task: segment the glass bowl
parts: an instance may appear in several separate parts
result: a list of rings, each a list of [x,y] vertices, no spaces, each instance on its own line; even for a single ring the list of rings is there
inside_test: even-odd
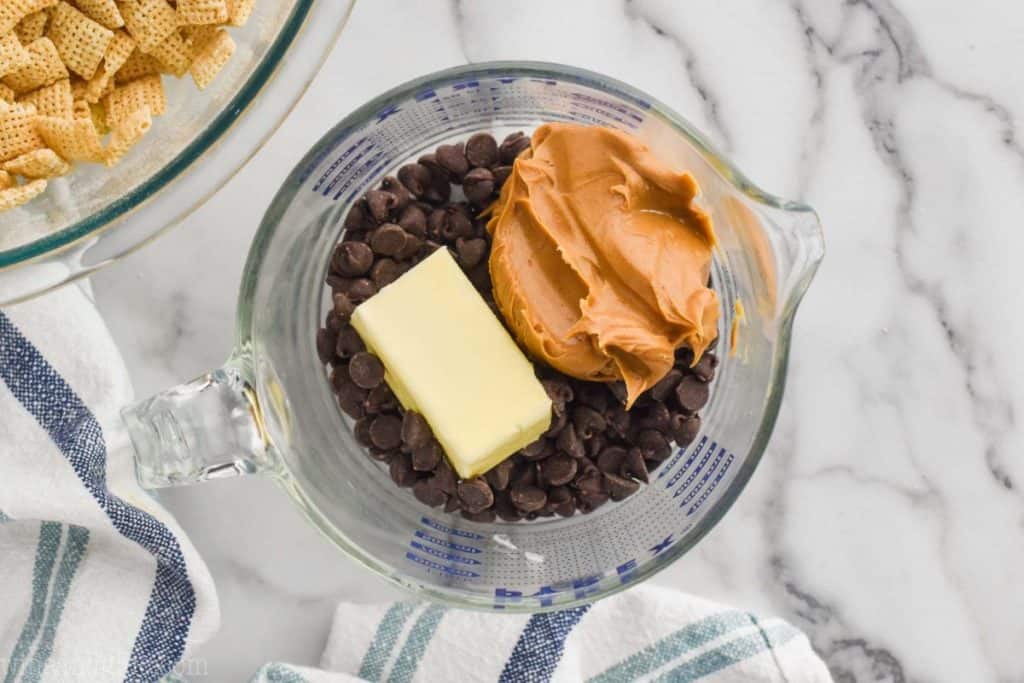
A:
[[[258,1],[246,26],[230,30],[238,50],[208,89],[199,92],[190,78],[164,77],[168,103],[166,114],[156,118],[147,136],[116,166],[109,169],[97,164],[78,164],[70,174],[51,182],[45,194],[21,207],[0,214],[0,304],[11,303],[48,290],[87,274],[129,253],[184,218],[227,182],[259,149],[297,103],[329,53],[348,18],[355,0],[296,0],[292,2]]]
[[[136,451],[136,472],[144,488],[180,485],[230,476],[260,474],[276,479],[316,529],[359,564],[426,599],[457,607],[531,612],[592,602],[651,576],[685,554],[723,518],[755,470],[771,435],[783,394],[794,315],[824,253],[822,228],[811,207],[770,195],[752,183],[679,114],[637,89],[602,75],[559,64],[494,62],[457,67],[405,83],[349,114],[321,138],[285,180],[265,214],[250,251],[239,296],[236,344],[225,366],[125,409],[122,413]],[[648,145],[669,166],[691,172],[701,188],[701,201],[715,224],[718,241],[712,272],[722,302],[718,367],[700,432],[691,443],[676,447],[637,494],[584,515],[519,523],[470,521],[424,504],[394,484],[385,468],[367,456],[350,421],[342,416],[314,346],[330,293],[323,285],[329,261],[352,203],[409,160],[477,132],[529,131],[549,120],[604,125],[630,132]]]

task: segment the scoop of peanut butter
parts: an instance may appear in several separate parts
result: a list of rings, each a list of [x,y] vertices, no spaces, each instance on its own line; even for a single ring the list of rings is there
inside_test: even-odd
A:
[[[684,345],[693,348],[695,363],[717,335],[719,303],[716,293],[707,286],[715,237],[709,216],[692,202],[699,188],[691,175],[668,168],[648,148],[630,135],[609,128],[545,123],[532,136],[532,149],[519,157],[494,207],[487,227],[492,236],[490,268],[496,302],[517,338],[529,352],[567,375],[589,381],[625,381],[629,408],[640,394],[658,382],[673,366],[675,349]]]

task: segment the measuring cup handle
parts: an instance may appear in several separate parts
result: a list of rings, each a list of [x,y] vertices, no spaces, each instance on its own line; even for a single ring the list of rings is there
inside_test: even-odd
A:
[[[215,479],[255,473],[270,469],[267,440],[261,424],[255,393],[246,379],[241,364],[230,362],[223,367],[123,409],[121,414],[135,450],[136,475],[141,486],[150,489],[189,484]]]

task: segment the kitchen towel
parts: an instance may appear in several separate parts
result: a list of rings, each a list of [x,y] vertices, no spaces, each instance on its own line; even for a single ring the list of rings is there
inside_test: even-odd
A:
[[[702,681],[718,683],[824,683],[832,680],[826,666],[814,652],[805,635],[781,619],[760,617],[669,589],[643,585],[589,606],[533,616],[471,612],[424,604],[359,605],[346,603],[338,606],[320,670],[272,663],[259,671],[252,683],[337,683],[355,681],[402,683],[447,681],[517,683],[563,682],[617,683],[629,681]]]
[[[128,440],[119,423],[118,412],[133,397],[126,369],[98,313],[79,287],[66,287],[47,296],[0,311],[0,682],[151,682],[173,672],[192,647],[208,638],[217,628],[220,613],[209,572],[171,517],[136,484]]]

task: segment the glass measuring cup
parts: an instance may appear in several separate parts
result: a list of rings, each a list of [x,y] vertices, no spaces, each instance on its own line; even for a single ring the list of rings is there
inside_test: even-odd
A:
[[[287,179],[264,216],[250,253],[239,296],[237,345],[224,367],[126,409],[123,414],[136,449],[138,479],[150,489],[256,472],[276,479],[319,531],[362,565],[425,598],[463,607],[533,611],[591,601],[651,575],[692,548],[725,514],[755,469],[772,431],[782,396],[791,329],[796,308],[824,253],[820,223],[810,207],[770,196],[753,185],[677,114],[635,89],[599,75],[559,65],[519,62],[470,65],[434,74],[393,89],[350,115],[320,140]],[[327,305],[323,278],[350,204],[401,165],[443,143],[481,131],[530,130],[543,121],[570,121],[622,128],[641,138],[668,164],[694,173],[721,240],[713,265],[713,280],[723,302],[719,368],[698,438],[662,463],[639,493],[587,515],[522,523],[475,523],[425,506],[392,482],[384,468],[366,456],[336,404],[315,349],[315,332]]]

